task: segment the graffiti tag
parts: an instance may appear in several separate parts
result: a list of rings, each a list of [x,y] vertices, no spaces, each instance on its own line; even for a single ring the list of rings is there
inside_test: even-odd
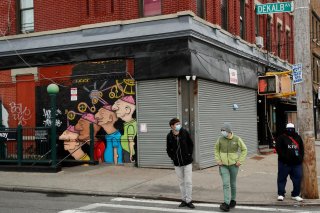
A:
[[[43,123],[45,126],[46,127],[50,127],[52,125],[51,114],[51,110],[43,109],[43,117],[45,118],[43,122]],[[62,124],[62,122],[58,119],[56,117],[55,126],[60,127]],[[57,109],[56,112],[56,116],[61,115],[62,113],[60,109]]]
[[[17,120],[19,125],[25,126],[27,123],[27,119],[28,121],[31,117],[31,111],[27,107],[23,107],[21,103],[19,104],[17,104],[13,102],[12,102],[8,105],[10,106],[10,110],[12,114],[14,120]]]

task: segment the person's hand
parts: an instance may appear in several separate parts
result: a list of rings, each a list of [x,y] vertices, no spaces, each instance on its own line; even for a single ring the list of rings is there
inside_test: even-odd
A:
[[[236,165],[238,168],[241,164],[238,160],[235,165]]]
[[[131,162],[135,162],[134,157],[133,159],[133,155],[130,155],[130,160]]]

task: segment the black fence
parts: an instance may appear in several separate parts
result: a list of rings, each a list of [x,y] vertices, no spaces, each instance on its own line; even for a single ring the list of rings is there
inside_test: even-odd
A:
[[[60,156],[57,158],[56,150],[58,145],[63,145],[63,143],[52,142],[51,128],[45,127],[36,127],[34,128],[18,126],[18,128],[0,128],[0,165],[16,165],[20,166],[27,165],[31,166],[38,165],[45,165],[53,167],[61,166],[62,162],[71,162],[81,164],[95,164],[93,151],[94,147],[93,138],[93,134],[90,134],[90,141],[85,142],[89,144],[89,154],[90,160],[75,160],[68,157],[73,153],[66,153],[65,156]],[[89,130],[93,132],[93,127]]]

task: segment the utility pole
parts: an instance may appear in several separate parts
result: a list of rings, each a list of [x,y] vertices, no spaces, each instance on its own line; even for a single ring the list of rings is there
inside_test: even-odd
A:
[[[297,111],[298,129],[301,136],[304,142],[304,149],[305,151],[303,165],[303,176],[301,193],[304,198],[313,199],[319,199],[317,178],[315,144],[314,129],[313,106],[313,95],[311,65],[310,29],[310,1],[302,0],[294,1],[295,5],[294,16],[294,45],[295,63],[302,63],[302,72],[303,82],[296,84]]]

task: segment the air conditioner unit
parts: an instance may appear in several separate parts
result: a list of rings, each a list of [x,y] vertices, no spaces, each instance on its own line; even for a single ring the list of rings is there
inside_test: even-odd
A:
[[[263,39],[263,37],[259,36],[257,37],[256,38],[256,44],[258,48],[262,48],[263,46],[263,42],[264,44]]]

